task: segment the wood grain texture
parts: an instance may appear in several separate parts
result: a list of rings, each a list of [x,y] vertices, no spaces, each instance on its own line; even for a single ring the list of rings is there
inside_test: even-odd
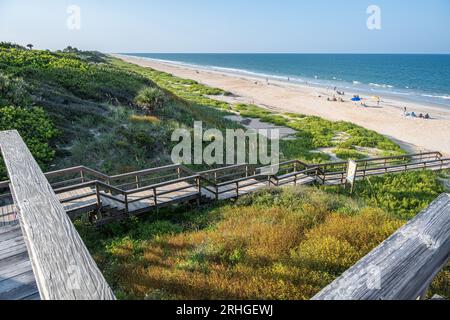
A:
[[[436,275],[448,263],[450,255],[450,194],[443,194],[415,218],[388,239],[316,296],[312,300],[415,300],[423,296]]]
[[[41,299],[46,300],[94,300],[115,299],[113,293],[94,261],[50,185],[17,131],[5,131],[0,133],[0,147],[9,175],[11,183],[11,189],[19,214],[20,221]]]
[[[28,299],[35,296],[38,292],[36,283],[21,228],[19,225],[0,228],[0,300],[15,300]]]

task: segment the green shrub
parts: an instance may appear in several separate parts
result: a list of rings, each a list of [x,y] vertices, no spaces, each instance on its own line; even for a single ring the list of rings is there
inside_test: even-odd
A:
[[[161,109],[168,100],[167,96],[165,92],[159,88],[154,88],[148,87],[141,90],[138,94],[135,99],[135,103],[141,108],[146,111],[153,112],[158,109]]]
[[[356,160],[363,159],[367,158],[367,156],[356,151],[357,150],[347,149],[335,149],[334,152],[338,158],[339,158],[343,160],[347,160],[351,159]]]
[[[20,45],[14,43],[8,42],[2,42],[4,41],[0,42],[0,48],[9,49],[19,49],[26,50],[26,48]]]
[[[35,107],[35,108],[28,109],[12,107],[0,107],[0,131],[5,130],[18,130],[37,162],[44,168],[54,158],[54,152],[50,146],[51,140],[56,137],[56,131],[52,123],[47,117],[43,109]],[[6,178],[6,173],[4,165],[0,164],[0,179],[3,180]]]
[[[438,174],[430,171],[420,171],[416,172],[409,172],[368,178],[364,181],[357,182],[355,189],[354,197],[366,202],[369,205],[383,209],[399,218],[405,219],[409,220],[424,209],[442,193],[445,191],[443,183],[439,179]],[[340,188],[331,187],[326,189],[333,192],[348,194],[348,190],[344,191]]]
[[[390,217],[380,210],[366,209],[355,216],[348,216],[340,214],[334,214],[328,217],[323,224],[313,229],[306,234],[306,240],[301,243],[292,253],[292,257],[299,265],[328,274],[338,276],[348,269],[401,227],[404,223],[403,221],[394,219]]]
[[[19,78],[14,78],[10,76],[4,74],[0,71],[0,106],[10,105],[11,106],[28,106],[31,104],[31,100],[30,95],[27,89],[27,85],[23,79]]]

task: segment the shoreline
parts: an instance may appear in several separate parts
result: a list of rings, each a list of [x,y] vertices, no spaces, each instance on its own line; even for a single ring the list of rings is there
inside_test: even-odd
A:
[[[215,96],[211,98],[231,103],[244,103],[258,105],[269,109],[274,112],[290,112],[320,117],[333,121],[346,121],[351,122],[384,135],[396,142],[406,151],[412,153],[424,151],[438,151],[450,156],[450,112],[439,107],[426,104],[396,99],[389,97],[382,97],[380,106],[366,94],[359,94],[369,106],[364,108],[349,101],[354,94],[348,91],[343,97],[346,102],[335,102],[326,100],[335,94],[333,90],[316,86],[278,80],[270,80],[268,85],[265,79],[260,77],[184,65],[176,63],[157,61],[151,59],[117,54],[111,54],[111,56],[142,66],[169,73],[181,78],[191,79],[205,85],[222,89],[233,94],[233,96]],[[404,106],[410,112],[414,111],[417,115],[429,113],[433,119],[428,120],[403,117]]]

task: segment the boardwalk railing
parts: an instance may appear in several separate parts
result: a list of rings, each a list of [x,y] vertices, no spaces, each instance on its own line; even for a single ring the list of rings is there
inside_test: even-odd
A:
[[[356,178],[359,179],[364,179],[367,177],[375,175],[383,175],[389,173],[395,173],[414,170],[430,169],[431,170],[439,170],[449,168],[450,164],[450,158],[445,158],[440,152],[427,152],[429,153],[413,154],[369,159],[357,160],[358,168]],[[344,184],[346,180],[348,162],[340,161],[342,162],[336,162],[313,165],[318,168],[318,178],[322,184]]]
[[[412,220],[321,292],[312,299],[317,300],[413,300],[425,298],[427,291],[435,277],[448,263],[450,256],[450,194],[443,194],[428,207]]]
[[[45,175],[72,219],[89,212],[98,212],[105,208],[111,208],[117,211],[116,218],[122,218],[131,214],[138,214],[174,204],[194,200],[198,202],[202,199],[219,200],[235,198],[266,187],[316,183],[324,185],[340,185],[346,183],[347,162],[338,162],[309,165],[297,160],[292,160],[272,166],[260,167],[244,164],[215,169],[197,173],[182,165],[173,165],[112,176],[82,166],[50,172]],[[430,169],[435,170],[450,168],[450,159],[444,157],[438,152],[359,160],[356,178],[360,180],[370,176],[414,170]],[[12,203],[12,196],[8,191],[9,181],[0,182],[0,207],[7,211],[3,221],[10,221],[14,214],[10,208],[6,210],[4,206]],[[99,219],[97,214],[95,220]]]
[[[44,300],[102,300],[115,298],[112,291],[98,268],[49,183],[17,131],[5,131],[0,133],[0,147],[10,180],[11,192],[18,210],[20,223],[24,236],[40,296]]]

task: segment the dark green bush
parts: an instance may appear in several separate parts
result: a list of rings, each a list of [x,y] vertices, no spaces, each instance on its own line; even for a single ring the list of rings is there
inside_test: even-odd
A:
[[[23,79],[19,78],[15,78],[4,74],[0,71],[0,106],[10,105],[15,106],[27,106],[31,104],[31,99],[27,89],[27,85]]]
[[[11,107],[0,107],[0,131],[7,130],[18,130],[31,152],[39,164],[44,168],[54,157],[54,152],[50,146],[50,142],[56,135],[56,131],[52,123],[47,117],[43,109],[35,107],[30,109]],[[0,179],[2,180],[6,179],[6,174],[4,165],[0,164]]]
[[[156,110],[161,109],[168,100],[167,94],[159,88],[155,87],[148,87],[141,90],[138,94],[135,99],[135,103],[141,108],[146,111],[150,112],[154,112]]]

